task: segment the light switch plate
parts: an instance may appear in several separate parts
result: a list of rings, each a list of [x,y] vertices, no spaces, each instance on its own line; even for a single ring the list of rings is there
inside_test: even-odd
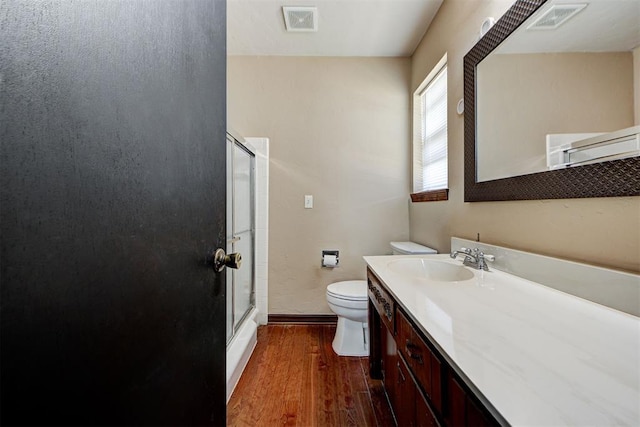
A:
[[[305,209],[309,209],[313,208],[313,196],[311,195],[305,195],[304,198],[304,207]]]

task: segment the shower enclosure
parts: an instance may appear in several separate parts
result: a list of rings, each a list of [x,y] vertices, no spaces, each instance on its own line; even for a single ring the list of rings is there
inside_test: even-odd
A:
[[[227,392],[227,399],[229,399],[257,343],[257,327],[268,323],[268,261],[269,139],[263,137],[243,138],[227,133],[227,253],[239,252],[242,257],[242,264],[238,270],[227,270]]]
[[[242,325],[243,321],[249,316],[255,306],[255,201],[255,154],[239,140],[228,134],[227,141],[227,253],[240,253],[242,257],[242,263],[240,268],[236,270],[227,269],[227,346],[231,342]]]

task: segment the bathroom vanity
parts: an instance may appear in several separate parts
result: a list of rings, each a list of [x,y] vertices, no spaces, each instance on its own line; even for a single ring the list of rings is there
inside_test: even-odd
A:
[[[447,255],[366,257],[369,303],[370,377],[382,379],[398,425],[443,426],[532,425],[640,425],[640,318],[498,270],[480,271],[461,266],[461,260],[453,260]],[[640,287],[640,277],[621,273],[631,286]]]
[[[500,424],[489,412],[465,383],[454,371],[452,367],[430,339],[415,324],[402,306],[389,292],[372,270],[368,267],[367,276],[369,298],[370,366],[370,377],[378,379],[382,379],[398,426],[415,426],[462,425],[487,426]]]

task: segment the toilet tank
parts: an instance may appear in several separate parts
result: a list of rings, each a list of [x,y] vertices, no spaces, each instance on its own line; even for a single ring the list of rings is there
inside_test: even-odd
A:
[[[409,241],[403,242],[390,242],[391,247],[393,255],[399,255],[422,254],[437,254],[437,250]]]

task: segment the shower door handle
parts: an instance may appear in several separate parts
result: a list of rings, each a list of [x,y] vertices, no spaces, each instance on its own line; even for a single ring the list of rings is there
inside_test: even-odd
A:
[[[226,267],[236,269],[241,268],[242,258],[240,253],[232,253],[227,255],[223,248],[218,248],[215,252],[213,256],[214,268],[216,272],[220,272]]]

